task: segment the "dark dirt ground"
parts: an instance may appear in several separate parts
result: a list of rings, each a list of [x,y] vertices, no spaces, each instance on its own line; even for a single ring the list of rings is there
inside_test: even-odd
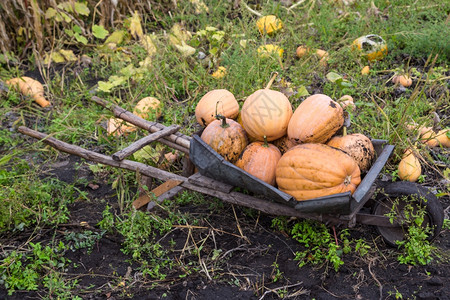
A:
[[[285,297],[292,299],[450,299],[450,280],[449,263],[435,261],[426,266],[411,266],[398,264],[392,249],[387,246],[373,227],[358,225],[349,231],[352,239],[362,238],[378,248],[372,255],[362,258],[355,253],[344,255],[345,263],[336,274],[331,266],[313,267],[309,265],[299,268],[293,252],[304,249],[299,243],[280,232],[271,229],[271,217],[263,214],[250,216],[244,207],[234,207],[243,235],[239,234],[232,206],[225,203],[221,211],[212,210],[206,205],[187,204],[179,209],[196,215],[204,229],[193,230],[192,234],[199,238],[215,232],[215,239],[209,238],[205,244],[205,253],[215,248],[228,253],[210,276],[217,279],[209,280],[204,273],[193,274],[185,278],[179,278],[177,270],[171,270],[164,281],[147,281],[135,270],[137,266],[127,262],[128,257],[120,251],[122,239],[119,235],[106,235],[98,241],[90,255],[85,250],[68,251],[66,257],[72,261],[66,276],[79,279],[79,285],[74,293],[85,299],[121,299],[125,298],[140,299],[280,299],[275,291],[286,290]],[[93,190],[86,186],[78,186],[80,190],[88,191],[89,199],[76,202],[70,206],[71,219],[66,226],[44,232],[39,240],[44,241],[56,236],[63,238],[65,230],[80,231],[87,228],[76,225],[86,221],[92,231],[101,231],[96,224],[103,218],[101,214],[107,203],[117,208],[117,201],[110,186],[94,177],[87,163],[76,157],[62,154],[58,162],[46,167],[46,176],[55,176],[64,181],[71,182],[76,178],[85,177],[88,181],[98,184],[100,188]],[[160,240],[163,245],[172,238],[176,243],[175,249],[181,249],[188,236],[188,228],[178,228]],[[40,292],[18,292],[8,297],[4,289],[0,289],[0,299],[38,299]],[[433,243],[444,252],[450,249],[450,230],[444,230]],[[276,282],[271,281],[274,260],[278,263],[283,277]],[[182,258],[186,264],[190,259],[198,263],[197,256]],[[26,240],[28,232],[24,232],[20,238]],[[444,208],[449,206],[449,200],[445,198]],[[127,278],[125,285],[120,283],[123,278]],[[403,298],[395,297],[397,290]],[[175,250],[172,255],[175,260],[177,255]],[[81,167],[75,168],[76,163],[81,163]]]

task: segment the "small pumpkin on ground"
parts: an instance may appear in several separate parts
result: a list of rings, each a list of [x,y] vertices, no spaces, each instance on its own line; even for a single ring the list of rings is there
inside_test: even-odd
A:
[[[195,110],[195,115],[197,120],[200,125],[206,126],[213,121],[216,120],[216,115],[220,114],[226,117],[226,118],[235,119],[239,112],[239,105],[237,101],[232,93],[225,89],[218,89],[210,91],[203,96],[198,103]]]
[[[268,16],[264,16],[257,20],[256,24],[260,33],[262,34],[266,34],[271,35],[282,29],[283,25],[282,21],[274,15],[266,15]]]
[[[146,97],[142,99],[136,104],[136,105],[133,111],[133,114],[137,115],[143,119],[155,121],[161,116],[161,104],[159,100],[153,97]]]
[[[234,163],[237,159],[248,143],[247,135],[243,128],[234,120],[226,118],[223,116],[217,116],[218,119],[210,123],[204,130],[200,138],[228,161]]]
[[[259,141],[264,141],[265,136],[268,141],[273,141],[285,135],[288,127],[289,121],[292,115],[292,108],[288,99],[283,93],[269,89],[277,74],[275,74],[271,79],[265,89],[258,90],[249,96],[244,103],[241,112],[242,121],[244,128],[249,135]]]
[[[250,174],[273,186],[276,184],[275,175],[276,167],[278,162],[281,157],[281,153],[279,149],[273,145],[265,142],[253,142],[247,146],[241,154],[235,165]]]
[[[417,181],[422,172],[421,165],[419,160],[411,149],[407,149],[404,154],[398,166],[398,175],[401,180],[409,181],[413,182]]]
[[[333,137],[327,144],[332,147],[337,148],[343,151],[352,157],[357,163],[361,171],[362,172],[366,172],[371,168],[372,162],[375,157],[375,151],[373,145],[371,141],[368,137],[364,135],[359,133],[353,134]]]
[[[279,189],[293,196],[296,200],[300,201],[350,191],[352,194],[361,181],[360,174],[360,170],[355,160],[342,151],[323,144],[317,144],[309,143],[295,146],[288,151],[283,155],[278,163],[276,170],[276,180]]]
[[[289,138],[293,140],[297,143],[324,143],[336,133],[342,126],[344,122],[344,115],[342,107],[328,96],[321,94],[316,94],[309,97],[302,102],[295,111],[290,120],[287,131]]]

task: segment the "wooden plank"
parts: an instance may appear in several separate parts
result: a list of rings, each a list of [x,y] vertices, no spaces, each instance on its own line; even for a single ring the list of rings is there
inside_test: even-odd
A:
[[[168,180],[151,191],[156,197],[158,197],[169,191],[175,187],[179,186],[183,181],[179,180]],[[146,194],[144,194],[140,196],[133,202],[133,205],[137,210],[150,202],[153,199]]]
[[[181,175],[185,177],[188,177],[194,174],[195,172],[195,166],[191,161],[188,154],[185,154],[182,161],[183,163],[183,167]]]
[[[203,186],[226,193],[230,193],[233,189],[234,187],[230,185],[220,182],[205,176],[203,176],[199,173],[196,173],[188,178],[188,182],[194,184],[201,186]]]
[[[124,159],[149,144],[163,137],[173,133],[179,130],[180,126],[176,125],[172,125],[159,131],[153,133],[131,144],[127,147],[113,154],[112,157],[115,161],[120,161]]]
[[[154,201],[150,201],[147,206],[147,211],[149,211],[155,206],[157,202],[161,202],[168,199],[172,199],[174,197],[179,193],[184,190],[186,189],[180,186],[176,186],[158,197],[156,200],[156,202]]]

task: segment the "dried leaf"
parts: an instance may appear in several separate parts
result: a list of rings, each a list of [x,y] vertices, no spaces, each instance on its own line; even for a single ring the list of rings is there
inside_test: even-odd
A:
[[[140,16],[136,10],[133,15],[130,19],[130,25],[129,29],[132,36],[136,39],[140,39],[144,36],[143,31],[141,24]]]
[[[196,52],[196,49],[188,45],[183,41],[181,46],[179,45],[175,45],[175,46],[180,53],[184,56],[186,57],[192,55]]]
[[[77,57],[76,56],[73,52],[72,50],[66,50],[62,49],[58,51],[64,58],[67,61],[77,61]]]
[[[117,45],[122,43],[124,39],[126,32],[122,30],[117,30],[119,31],[115,31],[108,37],[104,43],[105,44],[113,43]]]
[[[157,51],[157,49],[150,35],[144,35],[140,42],[141,44],[147,52],[149,56],[153,56]]]
[[[192,36],[190,32],[186,30],[179,23],[175,23],[177,24],[174,24],[170,31],[169,38],[169,42],[173,45],[179,45],[181,46],[183,42],[185,43],[192,38]]]
[[[204,12],[209,12],[209,9],[206,5],[202,0],[188,0],[194,5],[195,9],[195,12],[196,14],[200,14]]]

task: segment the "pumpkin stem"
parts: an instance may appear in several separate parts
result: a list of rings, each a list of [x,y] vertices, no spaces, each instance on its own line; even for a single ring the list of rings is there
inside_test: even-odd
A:
[[[218,114],[216,116],[217,121],[218,120],[222,120],[222,124],[220,125],[222,128],[226,128],[230,126],[226,121],[226,117],[222,115]]]
[[[267,137],[268,136],[264,135],[264,142],[262,146],[268,148],[269,147],[267,139]]]
[[[278,72],[274,72],[273,75],[269,81],[266,87],[265,88],[265,89],[269,89],[273,83],[278,74]]]
[[[346,136],[347,134],[347,128],[345,125],[343,128],[343,136]]]

